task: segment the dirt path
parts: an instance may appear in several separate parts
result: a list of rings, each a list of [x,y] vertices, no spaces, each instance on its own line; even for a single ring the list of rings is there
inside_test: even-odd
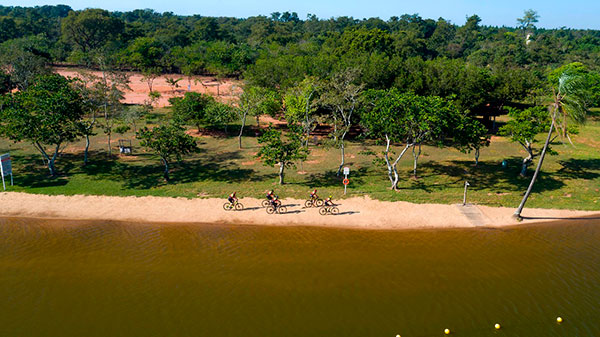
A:
[[[340,214],[335,216],[329,215],[321,216],[315,208],[303,208],[304,200],[289,199],[283,200],[288,209],[288,214],[270,215],[260,205],[260,200],[248,198],[240,200],[246,206],[244,211],[224,211],[222,207],[224,199],[197,199],[153,197],[65,196],[53,196],[11,192],[2,192],[0,196],[0,216],[11,217],[33,217],[67,219],[133,221],[137,222],[237,224],[266,225],[299,225],[350,228],[385,229],[472,227],[477,226],[455,205],[423,204],[414,204],[406,202],[385,202],[373,200],[367,197],[346,199],[339,202]],[[522,223],[553,221],[562,218],[598,217],[595,219],[581,220],[600,222],[600,213],[564,210],[527,209],[523,215],[533,218]],[[519,224],[511,216],[514,209],[477,206],[488,226],[505,226]]]
[[[183,96],[185,92],[189,90],[194,92],[207,93],[224,101],[229,101],[234,99],[233,95],[236,87],[240,85],[240,81],[229,79],[223,79],[219,80],[214,77],[200,76],[194,76],[190,83],[185,75],[178,74],[168,74],[159,76],[155,79],[152,86],[153,90],[159,92],[161,96],[154,107],[162,107],[170,105],[167,99],[177,96]],[[148,97],[149,89],[147,82],[144,80],[142,74],[135,72],[128,72],[130,82],[128,83],[131,90],[125,93],[123,103],[130,104],[143,104]],[[57,67],[53,69],[59,74],[66,77],[78,77],[81,69]],[[178,82],[179,88],[174,88],[167,83],[167,78],[182,79]],[[101,76],[101,72],[85,70],[97,76]]]

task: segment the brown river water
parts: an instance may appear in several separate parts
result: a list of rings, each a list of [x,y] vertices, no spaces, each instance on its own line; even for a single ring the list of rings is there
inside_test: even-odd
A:
[[[442,336],[445,328],[451,329],[453,336],[600,336],[600,225],[549,224],[499,229],[466,229],[379,231],[297,227],[189,225],[167,225],[0,218],[0,336],[293,336]],[[556,316],[564,317],[563,324],[556,323]],[[494,330],[495,322],[503,326],[498,332]]]

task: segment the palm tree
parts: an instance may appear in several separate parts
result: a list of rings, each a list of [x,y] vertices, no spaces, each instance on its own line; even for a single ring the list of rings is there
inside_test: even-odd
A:
[[[549,107],[549,111],[551,116],[551,123],[549,131],[534,174],[526,192],[519,206],[513,216],[521,221],[521,213],[530,195],[541,168],[555,128],[563,136],[568,137],[568,121],[571,120],[579,124],[585,123],[587,109],[585,105],[583,79],[581,75],[572,73],[565,71],[559,78],[557,88],[553,88],[552,102]]]

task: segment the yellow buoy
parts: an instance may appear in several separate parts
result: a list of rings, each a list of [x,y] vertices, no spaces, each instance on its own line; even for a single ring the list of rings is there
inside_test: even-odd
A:
[[[499,330],[501,327],[501,325],[497,323],[494,325],[495,329]]]
[[[562,317],[558,316],[560,317],[557,317],[556,321],[558,322],[556,323],[562,323],[563,320]]]
[[[447,336],[448,335],[450,334],[450,329],[445,329],[444,332]]]

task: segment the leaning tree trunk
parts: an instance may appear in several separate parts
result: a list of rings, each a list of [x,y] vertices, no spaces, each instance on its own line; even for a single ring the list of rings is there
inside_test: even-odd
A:
[[[166,159],[162,158],[161,159],[164,165],[164,171],[163,176],[166,182],[169,182],[170,179],[169,174],[169,170],[168,161]]]
[[[280,165],[279,174],[279,184],[282,185],[284,184],[284,170],[285,166],[283,162],[280,162],[279,165]]]
[[[413,144],[407,144],[405,147],[398,156],[392,165],[392,169],[394,177],[393,181],[392,182],[392,188],[393,190],[397,190],[397,185],[399,181],[399,175],[397,171],[397,165],[400,160],[404,155],[406,152]]]
[[[526,192],[520,204],[515,212],[513,216],[518,219],[522,219],[521,213],[531,193],[536,180],[539,173],[545,157],[546,152],[548,148],[551,138],[555,123],[554,119],[553,117],[550,128],[548,132],[547,138],[539,159],[535,172],[533,176]]]

